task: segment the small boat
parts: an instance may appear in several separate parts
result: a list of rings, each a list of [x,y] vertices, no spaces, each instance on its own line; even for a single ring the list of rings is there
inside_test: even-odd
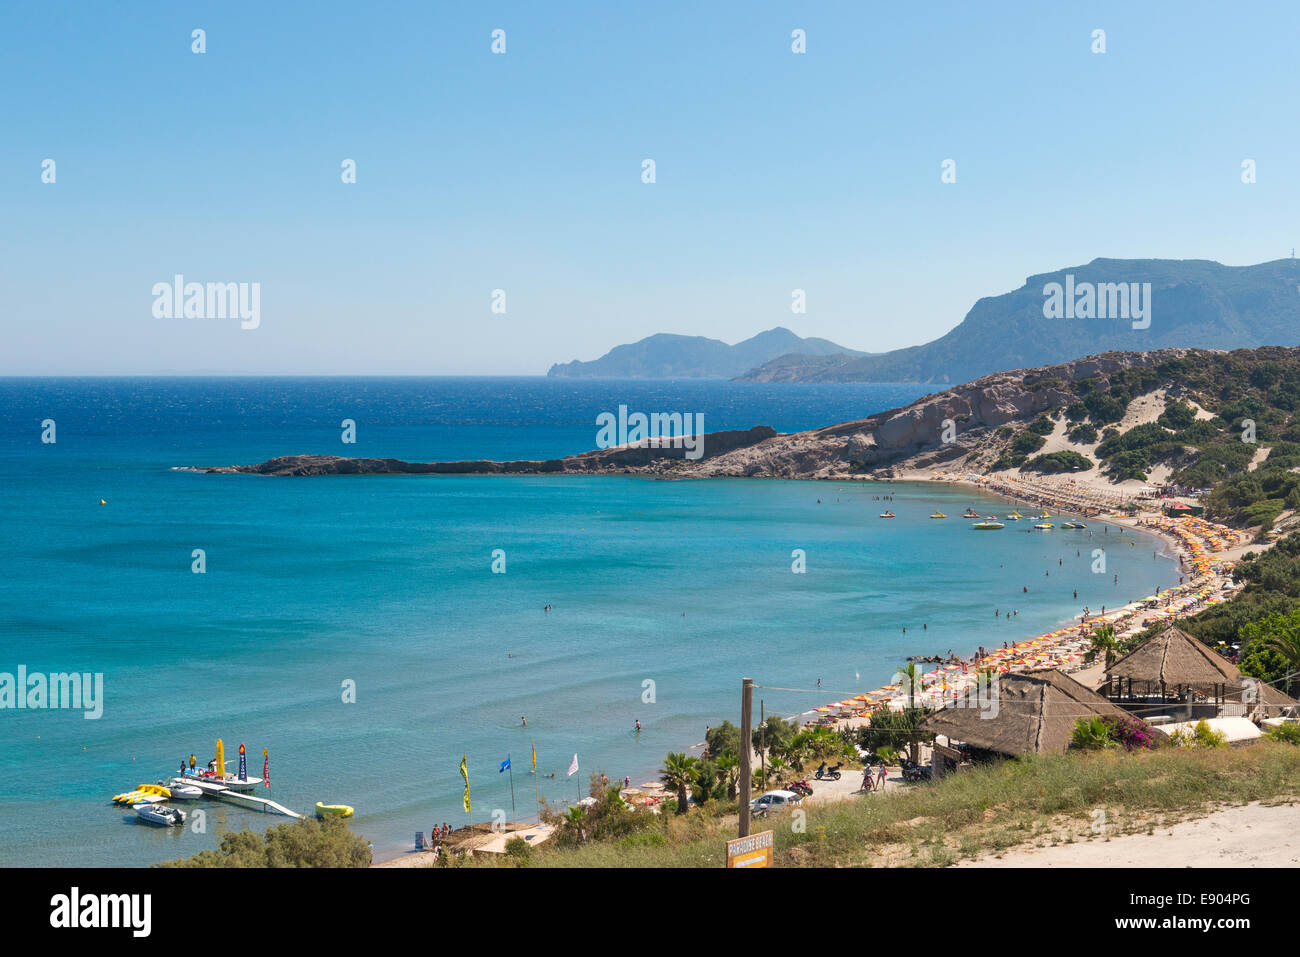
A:
[[[201,798],[203,794],[202,790],[194,785],[185,783],[179,780],[174,780],[166,786],[171,800],[197,800]]]
[[[1046,522],[1041,522],[1034,525],[1033,528],[1039,530],[1049,530],[1053,528],[1053,524]]]
[[[947,517],[945,513],[937,510],[929,516],[932,519],[943,519]]]
[[[354,807],[343,805],[328,805],[318,801],[315,806],[317,818],[322,819],[329,817],[345,818],[353,816],[354,812]]]
[[[1005,517],[1009,521],[1019,521],[1023,517],[1018,511],[1014,511]]]
[[[143,784],[133,790],[116,795],[112,799],[114,803],[121,804],[159,803],[168,799],[169,795],[168,789],[160,785]]]
[[[896,517],[895,513],[892,512],[892,510],[887,510],[879,515],[880,518],[891,519]]]
[[[1087,528],[1087,524],[1076,522],[1071,522],[1063,522],[1061,528],[1080,529]]]
[[[981,521],[977,522],[972,525],[973,528],[982,530],[999,529],[1005,528],[1005,525],[997,520],[995,516],[989,516]]]
[[[148,823],[160,826],[172,827],[185,824],[185,813],[178,809],[146,803],[142,803],[131,806],[137,816]]]
[[[963,518],[980,518],[979,514],[971,508],[968,508],[964,514],[963,512]]]
[[[193,781],[219,785],[233,791],[240,792],[250,791],[263,784],[263,779],[259,776],[240,779],[235,775],[228,774],[224,776],[202,772],[191,772],[187,770],[181,779],[186,782]]]

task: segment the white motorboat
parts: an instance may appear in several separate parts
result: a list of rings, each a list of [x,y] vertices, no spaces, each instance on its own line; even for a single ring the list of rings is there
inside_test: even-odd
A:
[[[199,800],[203,794],[201,789],[180,779],[174,779],[165,785],[168,792],[170,800],[180,800],[184,801]]]
[[[186,783],[195,782],[202,784],[217,785],[236,792],[247,792],[253,790],[264,783],[262,776],[248,777],[242,780],[236,775],[227,774],[223,777],[215,774],[187,772],[179,779]]]
[[[153,804],[144,803],[131,806],[140,819],[153,825],[169,827],[183,825],[185,821],[185,813],[179,809]]]

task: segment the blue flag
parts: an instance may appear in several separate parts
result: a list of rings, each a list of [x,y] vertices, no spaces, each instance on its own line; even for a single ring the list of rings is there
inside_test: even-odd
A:
[[[509,755],[506,760],[502,762],[499,769],[499,773],[503,773],[507,770],[511,768]]]

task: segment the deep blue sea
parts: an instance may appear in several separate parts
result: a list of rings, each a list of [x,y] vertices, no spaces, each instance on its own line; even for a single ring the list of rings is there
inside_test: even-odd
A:
[[[1108,551],[1107,575],[1090,574],[1090,532],[976,533],[957,517],[966,506],[1005,513],[1006,504],[953,487],[728,480],[664,482],[632,477],[345,476],[297,479],[173,472],[173,466],[254,463],[279,454],[314,452],[428,460],[555,457],[594,448],[598,413],[617,410],[703,412],[706,431],[766,424],[785,432],[845,421],[904,404],[927,390],[919,386],[491,378],[0,379],[0,672],[102,672],[103,717],[89,721],[77,710],[0,710],[0,865],[143,865],[213,847],[227,831],[285,820],[205,801],[207,829],[153,829],[108,803],[111,795],[168,774],[193,752],[206,764],[220,736],[230,757],[245,742],[254,772],[269,748],[273,798],[301,812],[321,801],[355,806],[354,826],[385,858],[410,848],[415,831],[466,820],[458,764],[468,754],[475,821],[512,810],[509,776],[497,768],[509,755],[518,816],[535,814],[534,788],[551,801],[573,799],[591,771],[649,781],[666,753],[700,742],[706,725],[738,719],[741,677],[769,686],[827,689],[819,694],[760,691],[767,713],[793,714],[885,683],[906,655],[972,649],[1049,630],[1087,606],[1114,606],[1176,582],[1177,569],[1150,536]],[[342,420],[356,421],[356,444],[342,444]],[[806,551],[807,573],[792,573],[792,550]],[[206,573],[192,572],[194,549],[205,551]],[[42,443],[43,421],[54,420],[56,442]],[[505,574],[492,573],[495,549],[505,552]],[[899,518],[881,522],[882,493]],[[534,741],[542,776],[527,773]],[[943,523],[926,518],[938,506],[954,517]],[[576,752],[581,775],[564,773]],[[1012,623],[993,610],[1020,609]]]

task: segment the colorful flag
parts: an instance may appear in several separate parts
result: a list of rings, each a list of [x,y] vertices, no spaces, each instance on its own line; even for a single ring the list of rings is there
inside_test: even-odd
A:
[[[511,768],[511,763],[508,755],[507,758],[504,762],[502,762],[499,768],[499,773],[503,773]]]
[[[535,739],[532,743],[532,769],[534,773],[537,767],[536,760]]]
[[[567,773],[571,776],[578,771],[579,767],[577,754],[575,753]]]
[[[268,788],[270,787],[269,770],[269,755],[268,750],[264,748],[264,766],[263,773],[264,785]]]
[[[467,755],[463,755],[459,770],[464,780],[465,784],[463,803],[464,809],[467,813],[471,813],[470,789],[469,785],[467,767]]]
[[[242,742],[239,746],[239,761],[238,780],[243,781],[247,781],[246,754],[245,746]]]

